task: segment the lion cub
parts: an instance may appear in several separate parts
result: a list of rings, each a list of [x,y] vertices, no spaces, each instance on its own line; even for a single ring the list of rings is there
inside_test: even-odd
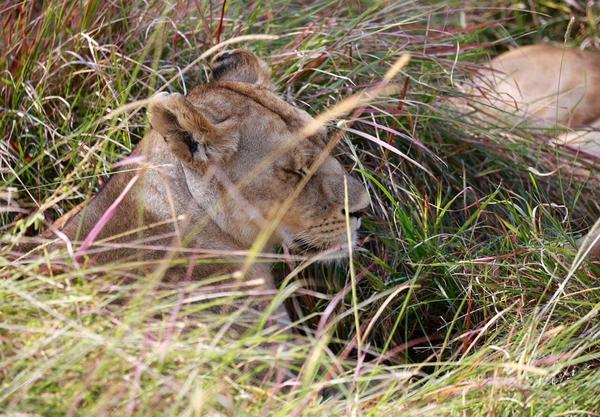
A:
[[[600,52],[585,51],[543,44],[518,48],[498,56],[487,65],[489,70],[483,71],[466,90],[468,103],[461,102],[460,107],[467,105],[476,110],[476,117],[492,122],[502,122],[514,127],[518,125],[548,130],[549,135],[555,128],[564,130],[553,141],[554,145],[566,147],[576,155],[600,162]],[[600,230],[591,234],[588,240],[591,244],[590,257],[600,258]],[[595,180],[600,181],[599,169],[592,173]]]
[[[328,140],[326,130],[322,127],[309,137],[303,135],[303,128],[314,120],[308,113],[286,102],[273,92],[268,65],[247,50],[237,50],[219,54],[212,62],[212,81],[196,88],[186,97],[177,93],[160,96],[151,105],[149,115],[151,128],[126,161],[131,161],[121,173],[117,173],[88,204],[65,224],[62,233],[77,247],[83,240],[86,255],[101,263],[131,260],[159,260],[169,256],[189,254],[207,261],[194,264],[191,275],[196,278],[229,274],[235,282],[252,283],[260,289],[274,289],[269,265],[264,262],[249,262],[247,256],[254,250],[272,252],[276,245],[284,244],[308,250],[344,253],[343,245],[348,243],[348,227],[354,236],[360,224],[360,212],[369,205],[369,196],[362,183],[347,174],[341,164],[323,150]],[[191,276],[188,266],[169,269],[168,276]],[[114,211],[113,215],[106,221],[106,211]]]

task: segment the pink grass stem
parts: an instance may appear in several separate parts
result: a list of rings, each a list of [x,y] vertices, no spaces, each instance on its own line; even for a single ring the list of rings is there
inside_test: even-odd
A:
[[[139,178],[139,175],[135,175],[129,182],[121,193],[104,213],[89,233],[78,250],[75,255],[76,262],[94,242],[99,234],[116,212],[116,210],[127,194]]]

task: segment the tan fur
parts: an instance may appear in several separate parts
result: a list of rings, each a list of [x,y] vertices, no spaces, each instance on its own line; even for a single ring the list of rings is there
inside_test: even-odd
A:
[[[147,259],[164,257],[173,249],[189,248],[210,253],[222,251],[221,258],[250,249],[260,232],[268,226],[276,212],[309,172],[312,164],[322,152],[326,134],[324,129],[312,138],[299,138],[299,130],[313,119],[307,113],[287,103],[273,93],[266,64],[247,51],[238,50],[219,55],[213,62],[213,68],[220,68],[214,74],[214,80],[193,90],[187,97],[177,94],[164,95],[157,98],[149,110],[151,129],[132,153],[131,158],[144,157],[144,163],[128,165],[123,173],[115,174],[100,192],[88,205],[67,222],[62,231],[71,241],[83,241],[131,180],[140,175],[88,252],[98,262],[106,263],[142,256]],[[271,252],[278,244],[304,244],[318,251],[346,243],[346,221],[344,211],[344,181],[347,186],[353,233],[360,224],[357,212],[369,206],[369,197],[362,184],[347,174],[337,160],[329,156],[316,170],[294,200],[264,249]],[[209,262],[194,269],[194,278],[237,271],[242,267],[239,263],[221,264]],[[266,287],[273,287],[268,265],[256,264],[245,278],[264,278]]]
[[[507,123],[511,126],[533,127],[547,129],[557,128],[564,130],[570,128],[569,132],[559,134],[553,139],[555,145],[568,147],[577,154],[600,160],[600,77],[600,52],[579,50],[543,44],[518,48],[498,56],[489,63],[489,70],[482,71],[479,77],[475,78],[466,93],[477,98],[460,103],[461,107],[468,106],[477,110],[477,117],[489,121]],[[600,258],[600,242],[597,242],[590,252],[592,258]],[[596,170],[591,181],[600,182],[600,170]],[[600,240],[600,231],[589,235],[593,239]],[[553,135],[552,130],[547,130],[548,135]],[[580,172],[576,167],[571,170]]]

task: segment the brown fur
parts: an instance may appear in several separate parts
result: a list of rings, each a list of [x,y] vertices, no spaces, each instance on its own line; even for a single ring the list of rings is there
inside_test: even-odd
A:
[[[466,92],[473,96],[479,96],[478,103],[469,100],[468,105],[476,109],[480,118],[506,122],[513,126],[522,125],[528,127],[574,129],[569,132],[560,134],[553,140],[557,146],[566,146],[579,153],[600,160],[600,132],[592,129],[600,129],[600,52],[585,51],[543,44],[518,48],[498,56],[489,63],[490,71],[483,71]],[[600,241],[590,251],[591,258],[600,258]],[[600,176],[597,169],[591,180],[600,182]],[[592,239],[600,239],[600,231],[590,235]],[[455,102],[463,108],[466,103],[460,100]],[[581,172],[574,167],[572,171]]]
[[[101,231],[89,253],[97,262],[108,263],[132,257],[159,258],[183,248],[212,252],[237,253],[250,249],[260,232],[268,226],[276,213],[309,172],[311,165],[322,152],[326,134],[324,129],[312,138],[299,138],[299,130],[313,119],[305,112],[285,102],[273,93],[266,64],[247,51],[238,50],[219,55],[213,62],[214,80],[193,90],[187,97],[177,94],[158,96],[149,110],[151,129],[132,153],[131,157],[144,157],[144,163],[128,165],[124,173],[115,174],[101,191],[65,225],[62,231],[72,241],[82,241],[135,176],[140,176],[118,207],[115,214]],[[344,211],[344,182],[347,186],[352,230],[356,230],[360,223],[356,213],[369,205],[368,194],[360,182],[347,175],[338,161],[329,156],[313,173],[283,216],[282,221],[268,241],[265,250],[270,251],[278,244],[305,244],[317,249],[328,249],[346,242],[346,223]],[[240,263],[222,264],[208,262],[195,268],[194,276],[199,278],[241,269]],[[245,278],[263,278],[267,289],[273,286],[268,266],[255,264]]]
[[[500,55],[491,61],[489,66],[496,71],[486,71],[484,79],[497,92],[494,96],[501,98],[494,103],[496,108],[524,117],[529,125],[545,127],[563,126],[574,128],[586,126],[600,118],[600,53],[542,44],[519,48]]]

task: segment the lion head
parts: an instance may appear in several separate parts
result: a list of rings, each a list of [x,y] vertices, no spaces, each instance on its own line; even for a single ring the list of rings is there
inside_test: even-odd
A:
[[[186,97],[179,94],[160,95],[150,107],[151,141],[164,143],[181,163],[183,179],[198,210],[190,216],[206,213],[219,228],[245,247],[249,247],[274,222],[278,225],[265,237],[267,244],[287,243],[296,247],[324,250],[338,247],[348,241],[348,227],[353,235],[360,224],[359,213],[369,205],[369,197],[362,183],[346,173],[341,163],[327,153],[328,136],[321,126],[308,135],[305,128],[314,121],[308,113],[284,101],[273,93],[268,65],[246,50],[235,50],[220,54],[212,61],[212,81],[196,88]]]

